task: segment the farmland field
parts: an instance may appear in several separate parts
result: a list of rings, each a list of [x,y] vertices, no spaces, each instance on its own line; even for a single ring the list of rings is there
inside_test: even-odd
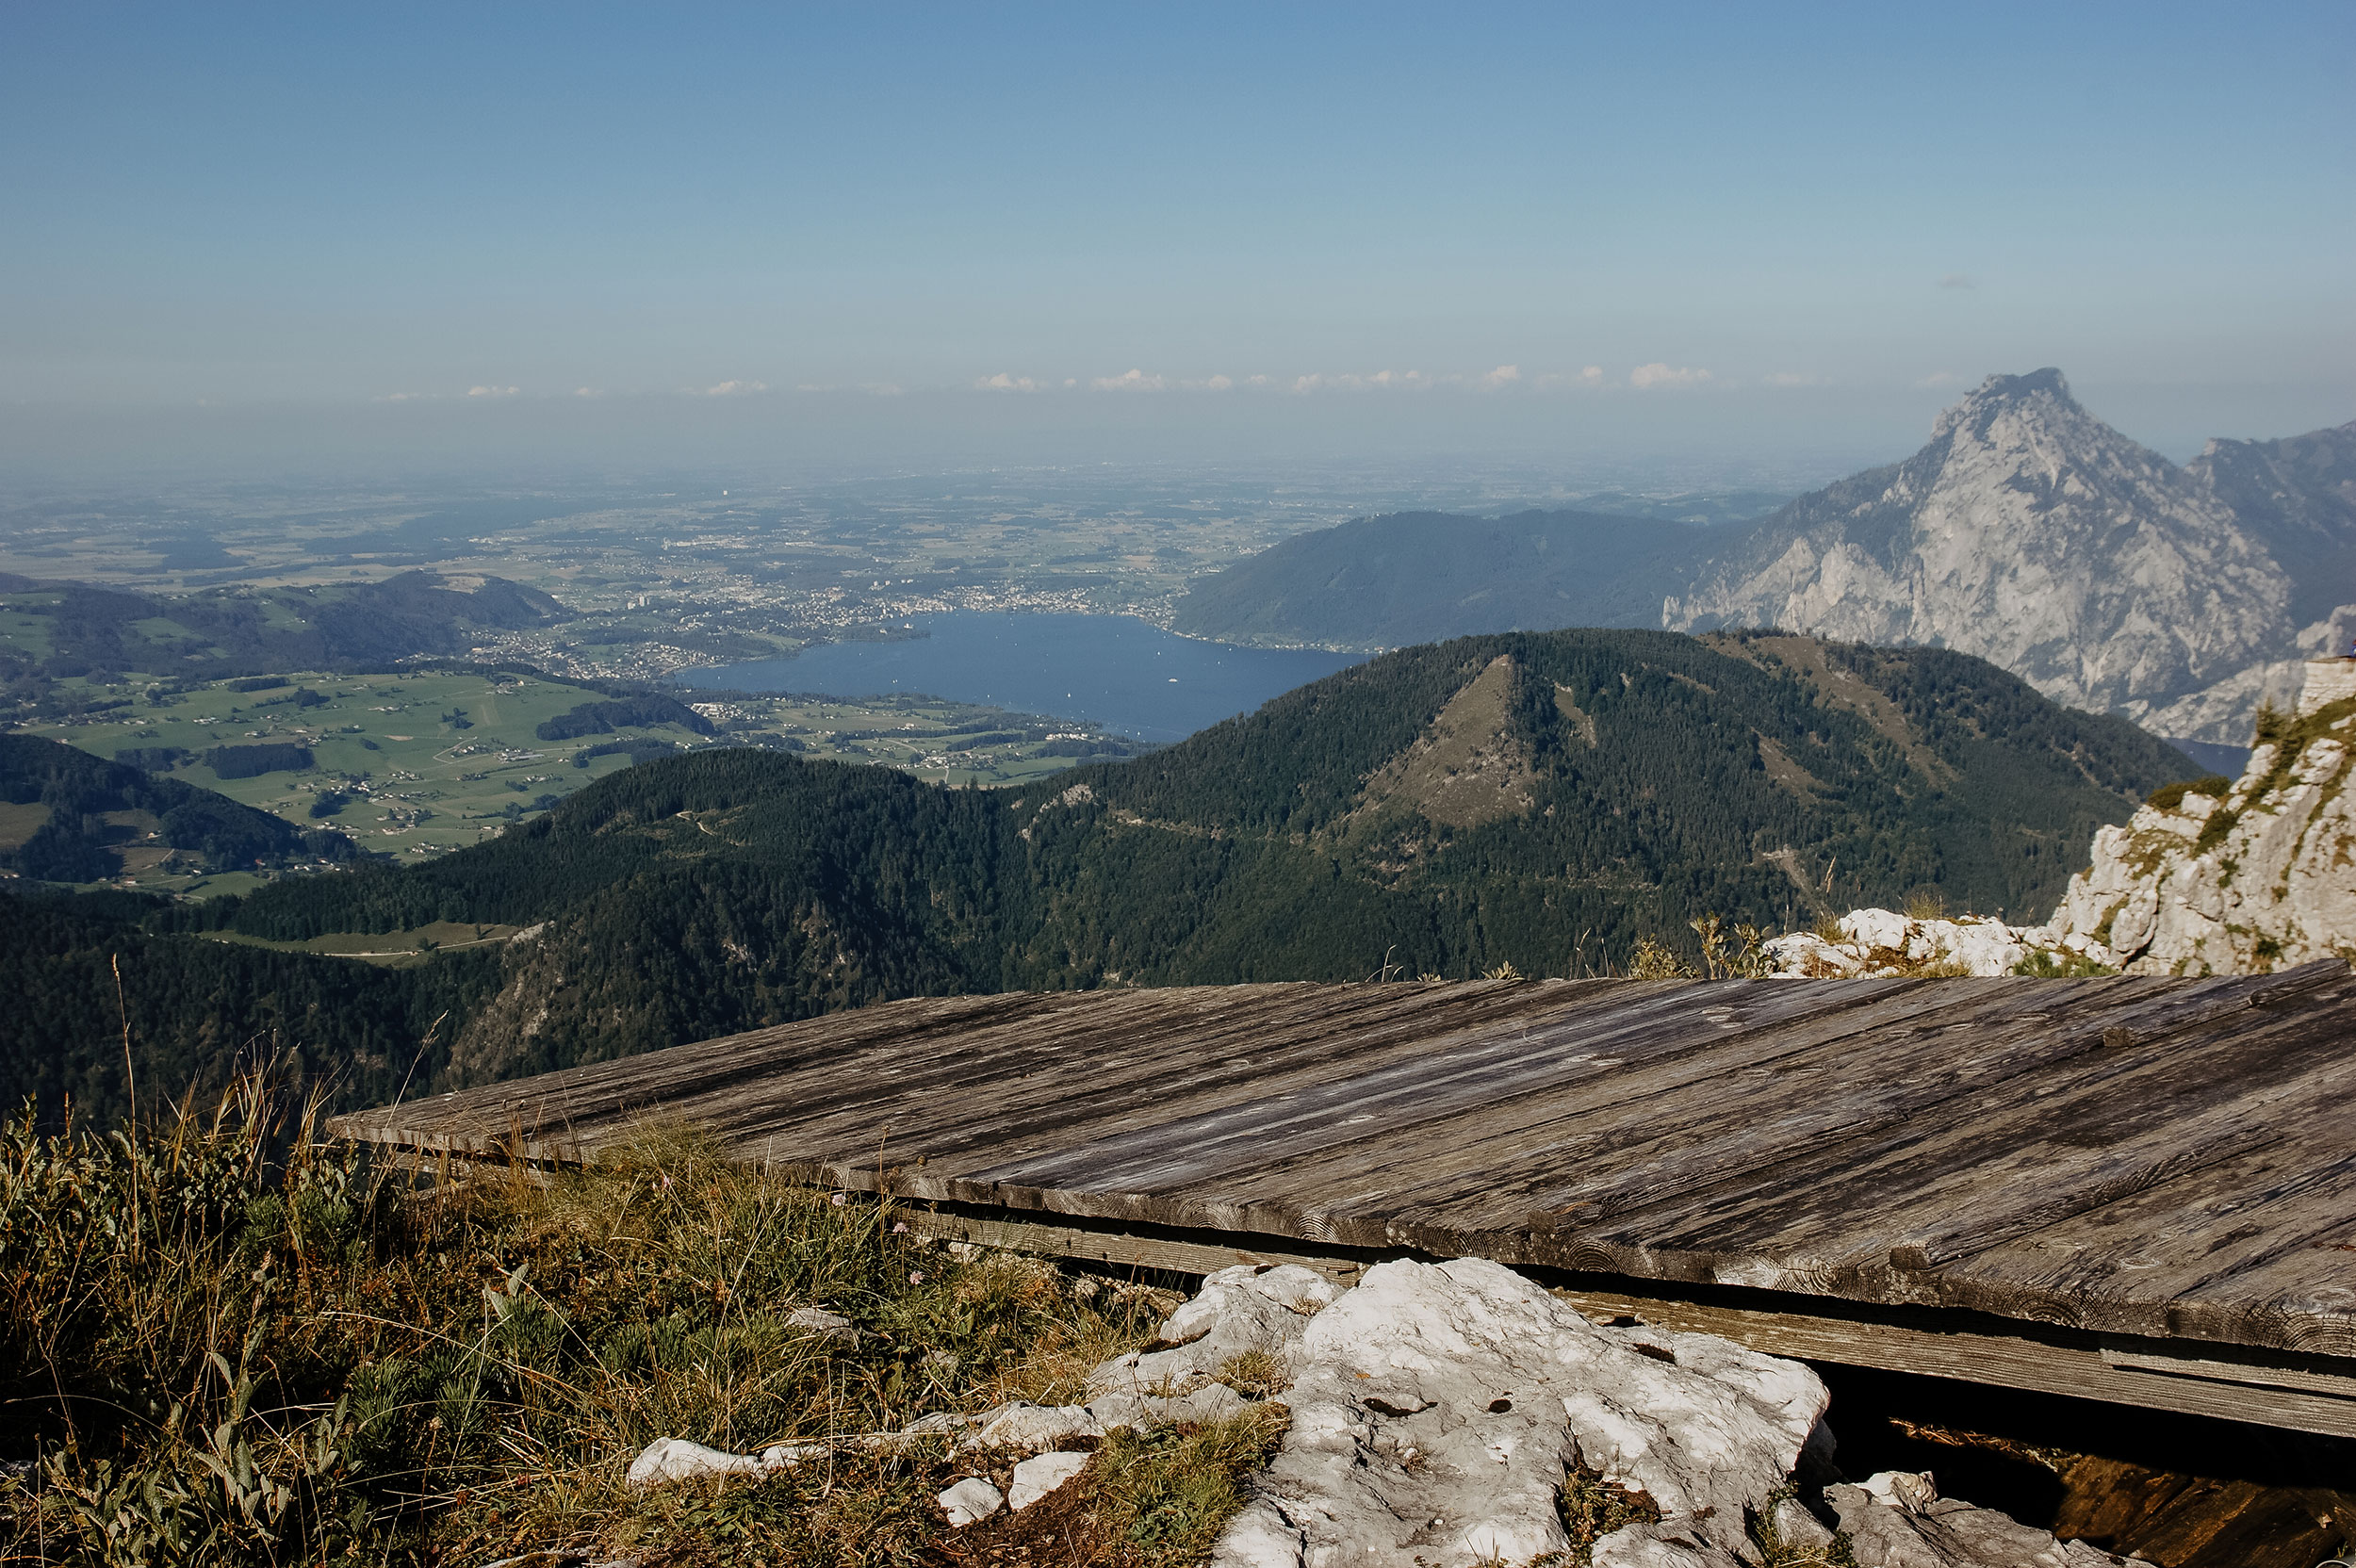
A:
[[[81,694],[118,706],[27,729],[106,758],[129,760],[309,826],[334,825],[368,849],[415,862],[483,841],[635,760],[624,744],[640,743],[638,756],[720,744],[754,744],[823,758],[890,765],[949,783],[1018,781],[1058,771],[1100,744],[1111,755],[1133,748],[1095,736],[1088,727],[918,696],[850,702],[799,695],[746,696],[685,691],[711,734],[679,723],[627,724],[552,741],[539,738],[543,725],[604,697],[597,690],[532,675],[434,670],[361,676],[295,671],[283,677],[180,685],[136,674]],[[130,885],[210,892],[230,891],[232,878],[194,876],[154,866],[125,866]]]

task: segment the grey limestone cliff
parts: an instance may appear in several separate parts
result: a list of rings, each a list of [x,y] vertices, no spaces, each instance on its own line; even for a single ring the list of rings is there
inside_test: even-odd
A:
[[[1663,624],[1677,630],[1771,625],[1858,641],[1949,646],[1982,656],[2019,674],[2056,701],[2147,722],[2164,706],[2296,654],[2290,576],[2199,472],[2178,466],[2109,428],[2076,402],[2057,369],[1992,378],[1940,416],[1929,443],[1906,462],[1852,477],[1795,502],[1700,573],[1692,591],[1664,602]],[[2163,733],[2239,741],[2255,692],[2215,737],[2160,726]]]
[[[2073,878],[2051,931],[2101,943],[2130,973],[2247,972],[2329,957],[2356,958],[2356,799],[2347,792],[2356,743],[2356,659],[2312,662],[2295,714],[2268,716],[2242,777],[2210,790],[2162,791],[2124,826],[2105,826],[2096,833],[2091,865]]]

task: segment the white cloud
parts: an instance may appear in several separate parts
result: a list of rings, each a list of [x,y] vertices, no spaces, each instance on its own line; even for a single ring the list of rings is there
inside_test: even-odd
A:
[[[906,390],[901,384],[893,382],[862,384],[861,390],[873,396],[886,398],[902,396]],[[751,384],[754,390],[766,390],[757,384]]]
[[[1604,373],[1601,368],[1590,366],[1575,373],[1546,372],[1535,376],[1529,384],[1536,389],[1548,390],[1567,386],[1598,387],[1604,384]]]
[[[1265,374],[1255,374],[1246,379],[1245,385],[1257,388],[1264,388],[1271,384],[1271,378]]]
[[[1604,371],[1600,366],[1587,366],[1579,372],[1579,379],[1584,385],[1600,386],[1604,380]]]
[[[601,390],[586,385],[575,388],[574,397],[583,399],[595,399],[603,396]]]
[[[430,394],[419,394],[408,392],[398,392],[383,396],[379,400],[398,402],[416,400],[434,396]]]
[[[1807,374],[1787,371],[1772,373],[1765,378],[1766,385],[1781,388],[1792,388],[1807,387],[1821,384],[1821,378]]]
[[[1691,387],[1708,383],[1715,379],[1709,369],[1687,367],[1672,367],[1661,361],[1637,367],[1629,375],[1629,385],[1642,389],[1659,387]]]
[[[1202,389],[1222,392],[1233,388],[1235,382],[1225,374],[1216,374],[1198,384]]]
[[[1928,389],[1943,387],[1959,384],[1962,379],[1956,372],[1941,369],[1919,380],[1914,384],[1917,387]]]
[[[722,397],[755,394],[764,392],[769,389],[766,384],[757,380],[744,379],[731,379],[705,388],[702,395],[709,397]]]
[[[1097,391],[1158,391],[1168,384],[1165,378],[1158,374],[1149,375],[1138,368],[1134,368],[1118,376],[1094,378],[1090,384]]]
[[[1975,279],[1969,275],[1958,273],[1951,273],[1942,276],[1936,280],[1936,286],[1944,290],[1972,290],[1978,286]]]
[[[1030,377],[1017,377],[1002,371],[991,376],[976,379],[975,387],[981,390],[1032,392],[1039,390],[1039,383]]]
[[[505,398],[518,395],[519,389],[514,385],[504,386],[479,384],[469,388],[466,394],[469,398]]]
[[[1289,389],[1298,395],[1325,390],[1373,391],[1427,389],[1434,384],[1432,378],[1420,370],[1399,371],[1386,369],[1367,374],[1349,372],[1335,373],[1311,373],[1296,377]],[[1251,384],[1262,384],[1267,378],[1254,377]]]
[[[1500,365],[1481,375],[1481,384],[1492,389],[1501,388],[1515,383],[1521,379],[1521,373],[1517,365]]]

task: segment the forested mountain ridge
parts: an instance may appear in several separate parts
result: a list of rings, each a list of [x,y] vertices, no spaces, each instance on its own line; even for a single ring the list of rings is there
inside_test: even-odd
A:
[[[211,870],[241,869],[301,858],[341,862],[357,858],[362,853],[340,832],[300,830],[279,817],[182,781],[155,776],[140,768],[98,758],[64,743],[33,736],[0,734],[0,871],[49,881],[86,882],[108,878],[125,868],[126,858],[149,863],[177,855]]]
[[[70,582],[47,582],[0,574],[0,611],[8,612],[7,636],[0,636],[0,680],[35,673],[56,676],[127,670],[166,672],[184,679],[388,664],[418,656],[462,654],[485,632],[548,626],[570,617],[564,606],[542,591],[495,577],[481,578],[470,591],[436,573],[412,570],[377,582],[265,589],[226,588],[170,596]]]
[[[1877,650],[1778,635],[1580,631],[1470,638],[1383,655],[1137,761],[1087,765],[1021,790],[950,790],[886,770],[745,750],[705,752],[637,766],[592,784],[534,823],[433,863],[280,882],[224,912],[248,936],[289,940],[335,931],[408,931],[438,920],[526,927],[517,940],[412,970],[424,986],[446,962],[474,965],[444,1029],[420,1046],[420,1086],[477,1081],[617,1055],[902,995],[1110,985],[1478,973],[1505,962],[1527,973],[1572,973],[1623,960],[1640,935],[1677,938],[1704,911],[1783,927],[1815,914],[1938,888],[1953,906],[2041,913],[2055,901],[2100,823],[2122,821],[2150,789],[2201,770],[2127,724],[2062,710],[1983,662],[1942,650]]]
[[[1421,513],[1365,518],[1287,539],[1194,586],[1177,606],[1172,629],[1228,642],[1398,646],[1471,633],[1567,627],[1657,627],[1663,596],[1683,590],[1693,558],[1707,547],[1708,531],[1696,525],[1571,511],[1531,511],[1490,520]]]
[[[2303,629],[2356,598],[2356,420],[2340,426],[2274,441],[2212,440],[2186,468],[2193,478],[2231,508],[2241,526],[2259,540],[2290,577],[2290,618]]]

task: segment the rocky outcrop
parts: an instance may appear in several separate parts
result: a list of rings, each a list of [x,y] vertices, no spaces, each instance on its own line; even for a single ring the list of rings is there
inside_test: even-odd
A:
[[[2290,576],[2205,480],[2123,437],[2078,405],[2057,369],[1993,378],[1939,416],[1930,443],[1906,462],[1855,476],[1792,504],[1699,576],[1691,592],[1665,600],[1661,625],[1676,630],[1772,626],[1855,641],[1948,646],[1988,658],[2065,704],[2138,720],[2298,651]],[[2238,742],[2251,709],[2220,708],[2200,733],[2162,728],[2188,739]]]
[[[1939,1496],[1930,1474],[1883,1472],[1857,1485],[1841,1484],[1824,1487],[1824,1503],[1839,1520],[1851,1560],[1861,1568],[2119,1568],[2123,1563],[2141,1563],[2141,1558],[2122,1559],[2080,1542],[2060,1542],[2050,1532],[2019,1523],[2004,1513]]]
[[[1882,908],[1856,909],[1839,920],[1833,937],[1803,931],[1763,943],[1772,978],[1820,978],[1943,975],[1990,977],[2020,973],[2025,964],[2060,972],[2075,967],[2116,968],[2116,956],[2088,937],[2048,927],[2016,927],[1988,917],[1916,918]]]
[[[632,1488],[771,1475],[845,1447],[902,1451],[929,1441],[974,1469],[937,1494],[944,1522],[957,1530],[1031,1507],[1088,1473],[1091,1449],[1119,1427],[1215,1421],[1256,1408],[1290,1419],[1282,1446],[1216,1544],[1209,1568],[1515,1568],[1582,1551],[1595,1568],[1757,1568],[1760,1562],[1855,1562],[1860,1568],[2121,1568],[2121,1560],[1939,1494],[1930,1476],[1890,1472],[1813,1492],[1793,1479],[1804,1454],[1817,1481],[1835,1475],[1825,1387],[1809,1368],[1716,1338],[1628,1323],[1598,1325],[1517,1272],[1484,1259],[1432,1265],[1403,1260],[1376,1265],[1350,1290],[1305,1267],[1242,1265],[1217,1273],[1164,1321],[1151,1348],[1104,1362],[1089,1374],[1087,1406],[1005,1405],[980,1415],[940,1412],[902,1429],[741,1455],[665,1437],[648,1446],[629,1470]]]
[[[1482,1259],[1383,1263],[1309,1323],[1298,1348],[1299,1370],[1284,1396],[1293,1414],[1282,1449],[1213,1553],[1214,1568],[1286,1568],[1346,1562],[1371,1568],[1462,1568],[1497,1561],[1521,1563],[1572,1547],[1557,1503],[1568,1480],[1583,1473],[1646,1503],[1648,1514],[1594,1543],[1595,1568],[1647,1564],[1731,1567],[1755,1554],[1746,1520],[1772,1506],[1827,1403],[1823,1383],[1802,1364],[1757,1354],[1712,1336],[1599,1327],[1511,1269]]]
[[[2350,751],[2356,747],[2356,660],[2310,663],[2297,712],[2264,725],[2242,777],[2228,784],[2160,792],[2124,825],[2098,829],[2091,867],[2075,876],[2052,925],[2054,934],[2100,942],[2131,973],[2249,972],[2333,956],[2356,958],[2356,798],[2348,793]]]

